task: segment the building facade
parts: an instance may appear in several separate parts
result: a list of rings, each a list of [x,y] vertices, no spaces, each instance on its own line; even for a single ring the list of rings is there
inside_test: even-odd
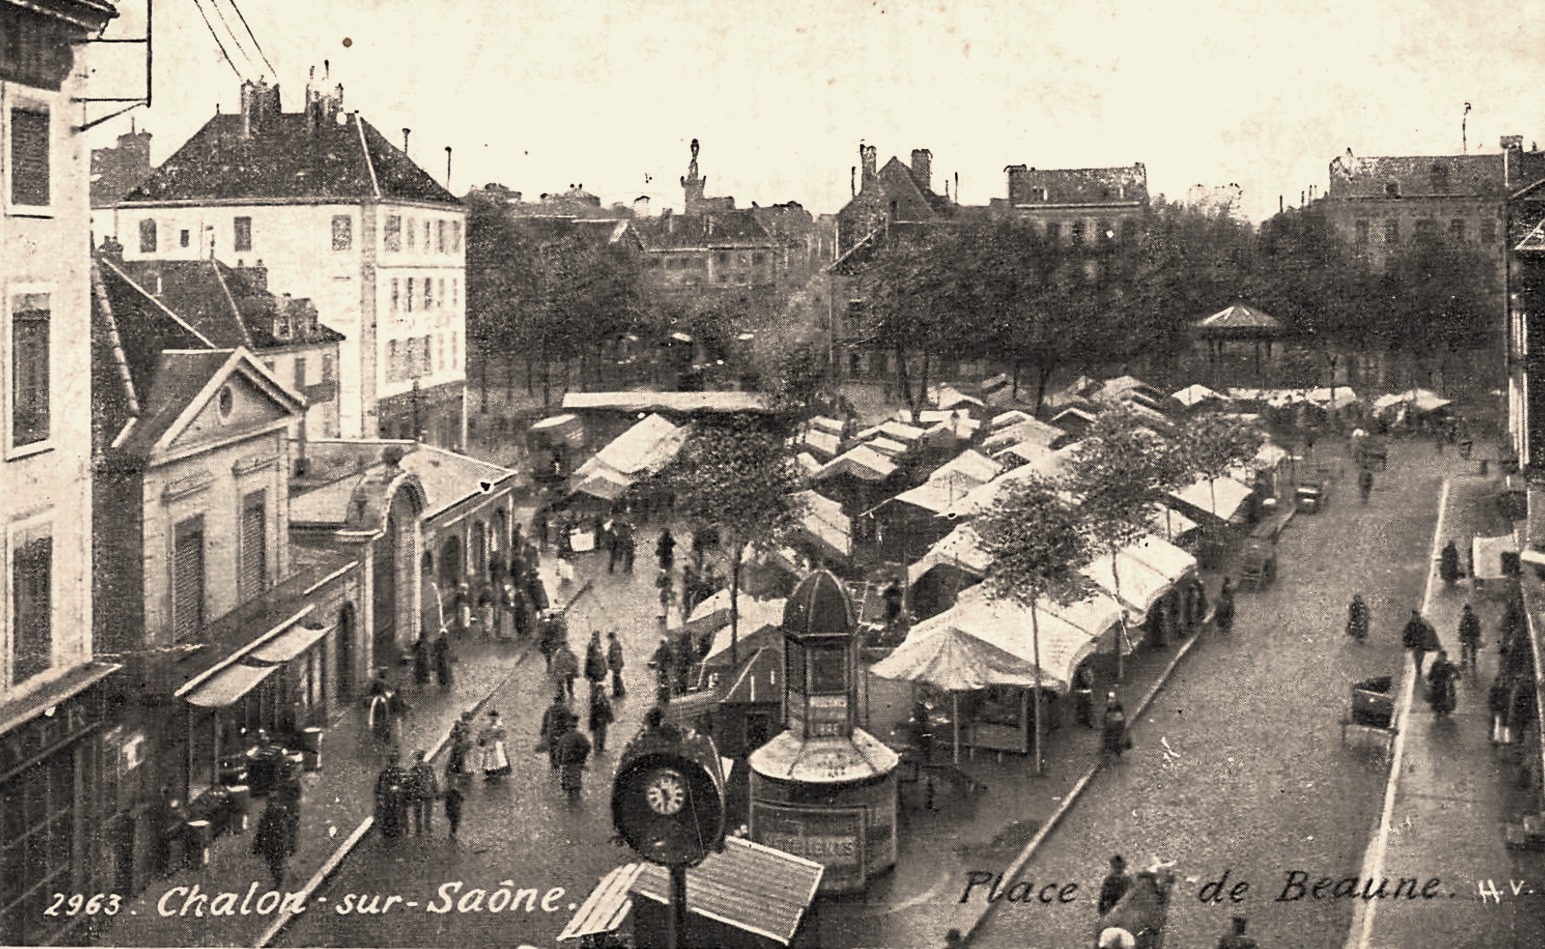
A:
[[[81,919],[45,914],[55,893],[105,890],[118,760],[104,735],[114,718],[104,691],[117,666],[95,661],[90,590],[92,539],[90,393],[89,179],[83,125],[87,40],[116,15],[112,4],[98,0],[4,0],[0,5],[0,256],[0,584],[0,813],[0,944],[39,944],[82,940]]]
[[[240,115],[216,115],[116,207],[115,230],[126,260],[215,258],[265,267],[273,283],[312,300],[329,325],[343,334],[338,380],[341,435],[346,437],[419,439],[457,450],[465,446],[465,216],[461,203],[356,112],[343,112],[341,86],[332,95],[308,88],[306,109],[295,113],[282,112],[278,87],[244,82]]]

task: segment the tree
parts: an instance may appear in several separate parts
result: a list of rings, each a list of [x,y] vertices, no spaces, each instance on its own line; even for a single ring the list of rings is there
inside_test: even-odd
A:
[[[1216,512],[1217,508],[1214,482],[1238,466],[1254,458],[1265,438],[1256,428],[1218,413],[1206,413],[1192,417],[1182,426],[1178,439],[1178,449],[1185,461],[1184,467],[1191,472],[1208,480],[1212,512]]]
[[[802,512],[802,505],[794,495],[801,483],[780,423],[765,416],[733,415],[700,421],[664,479],[676,498],[676,509],[694,530],[717,528],[729,569],[731,585],[731,662],[738,663],[738,602],[745,548],[749,543],[773,541],[793,526]]]
[[[478,196],[478,191],[468,205],[466,252],[466,309],[469,350],[475,349],[480,357],[480,412],[487,412],[489,361],[502,348],[507,356],[513,355],[511,341],[528,339],[528,321],[537,288],[533,249],[507,216],[502,202]],[[507,390],[512,386],[507,375]]]
[[[1171,444],[1151,430],[1127,408],[1114,408],[1102,412],[1072,452],[1069,486],[1078,499],[1081,516],[1089,526],[1095,550],[1110,555],[1116,598],[1120,600],[1119,552],[1148,534],[1150,510],[1171,491],[1182,486],[1188,474],[1186,460]],[[1121,643],[1117,643],[1118,677],[1121,673]],[[1123,642],[1128,638],[1123,614],[1121,633]]]
[[[1473,246],[1461,245],[1434,235],[1419,234],[1415,241],[1396,250],[1386,262],[1380,290],[1389,297],[1387,338],[1393,348],[1408,354],[1420,370],[1442,374],[1448,355],[1457,350],[1474,347],[1494,337],[1496,314],[1488,302],[1494,299],[1494,266]]]
[[[1094,585],[1081,571],[1093,557],[1086,527],[1077,510],[1060,500],[1055,483],[1034,476],[1014,484],[996,498],[993,507],[977,520],[976,528],[991,559],[986,581],[993,594],[1009,597],[1030,609],[1035,676],[1036,702],[1034,749],[1036,774],[1042,771],[1043,702],[1038,603],[1047,600],[1062,606],[1087,597]]]

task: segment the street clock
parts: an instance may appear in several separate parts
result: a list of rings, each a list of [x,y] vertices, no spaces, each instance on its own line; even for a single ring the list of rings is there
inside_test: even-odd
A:
[[[721,848],[725,829],[724,783],[717,749],[710,737],[667,724],[644,728],[623,750],[612,787],[613,824],[624,841],[644,859],[666,866],[683,867],[699,864],[708,854]]]

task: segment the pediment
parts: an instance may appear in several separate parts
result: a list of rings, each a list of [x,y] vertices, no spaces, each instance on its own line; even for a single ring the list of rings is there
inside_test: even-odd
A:
[[[303,413],[304,405],[270,378],[246,357],[237,357],[229,361],[201,387],[196,397],[190,401],[158,447],[163,451],[177,453],[201,445],[223,442],[265,430],[299,417]]]

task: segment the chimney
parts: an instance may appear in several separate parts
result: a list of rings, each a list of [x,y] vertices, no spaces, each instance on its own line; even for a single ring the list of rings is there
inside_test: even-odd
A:
[[[408,155],[408,146],[411,129],[405,127],[402,129],[403,135],[403,151],[405,156]]]
[[[250,80],[244,80],[240,86],[241,139],[246,140],[251,138],[252,124],[252,117],[255,101],[255,86]]]
[[[451,186],[452,154],[452,146],[445,146],[446,160],[446,173],[445,184],[448,191]]]
[[[865,145],[861,143],[860,148],[862,174],[861,185],[861,190],[867,187],[877,176],[877,151],[875,147]]]
[[[850,191],[852,197],[856,197],[857,191],[856,177],[857,171],[857,166],[850,166]]]
[[[931,152],[926,149],[913,149],[911,153],[911,168],[913,176],[921,186],[924,191],[931,191]]]

